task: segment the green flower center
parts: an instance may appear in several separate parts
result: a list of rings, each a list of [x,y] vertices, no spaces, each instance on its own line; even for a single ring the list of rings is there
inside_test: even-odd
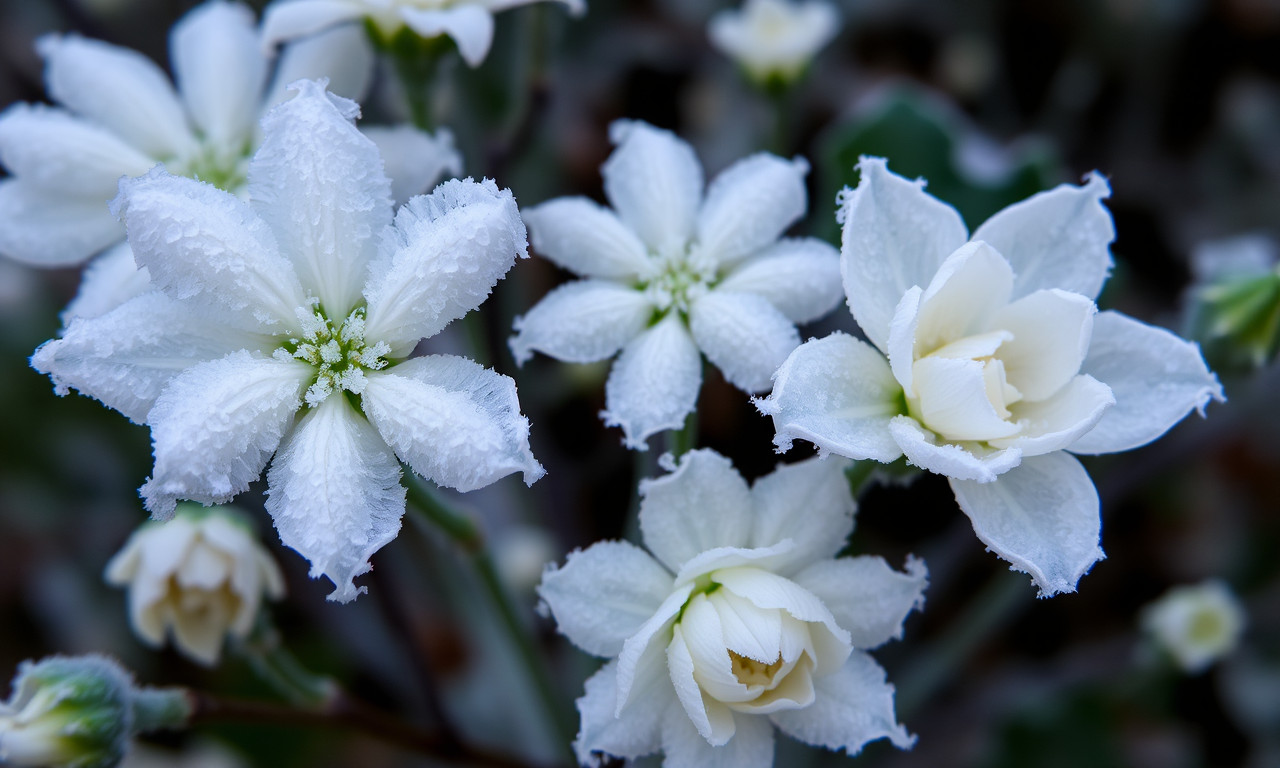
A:
[[[641,290],[645,291],[654,305],[662,314],[673,308],[683,313],[687,313],[693,302],[709,291],[717,279],[716,265],[709,260],[700,258],[695,251],[674,254],[659,258],[659,268],[656,275],[640,285]]]
[[[310,311],[298,310],[303,332],[300,337],[291,339],[281,347],[289,356],[316,366],[316,379],[307,390],[304,399],[308,406],[315,407],[336,391],[346,391],[358,396],[363,392],[367,382],[364,371],[379,370],[389,365],[385,357],[390,351],[389,345],[382,340],[370,345],[365,338],[365,307],[358,307],[338,326],[319,309]]]

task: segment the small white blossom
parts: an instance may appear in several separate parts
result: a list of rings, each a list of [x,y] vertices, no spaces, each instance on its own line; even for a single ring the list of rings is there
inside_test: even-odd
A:
[[[574,747],[582,764],[597,764],[597,752],[630,760],[661,750],[668,768],[703,766],[764,768],[772,764],[774,727],[803,742],[856,754],[867,742],[885,737],[903,749],[914,741],[894,715],[893,692],[882,669],[864,652],[900,636],[906,615],[921,604],[926,578],[924,563],[909,558],[906,573],[895,572],[879,557],[835,558],[852,531],[854,504],[839,460],[817,458],[780,468],[749,487],[725,458],[708,449],[688,452],[672,474],[643,484],[640,523],[646,551],[626,542],[602,542],[571,554],[563,567],[548,569],[539,592],[562,633],[587,653],[613,659],[586,682],[585,695],[577,701],[582,724]]]
[[[280,599],[285,590],[280,568],[235,511],[217,507],[207,510],[195,504],[182,503],[173,518],[165,522],[149,522],[140,527],[106,566],[105,576],[107,583],[128,588],[130,620],[136,634],[153,647],[161,647],[171,630],[175,648],[204,665],[217,664],[225,637],[247,638],[258,615],[263,598]]]
[[[37,349],[32,366],[51,375],[60,394],[74,387],[152,429],[155,472],[141,490],[148,509],[160,519],[172,514],[177,499],[222,504],[246,489],[270,463],[267,507],[284,542],[312,561],[312,576],[326,575],[336,584],[333,599],[348,601],[359,593],[350,581],[369,569],[368,558],[396,535],[406,503],[399,462],[442,485],[471,491],[519,470],[530,483],[544,473],[528,448],[528,422],[520,413],[514,382],[463,357],[435,356],[408,359],[417,343],[478,306],[526,249],[526,235],[513,196],[492,182],[448,181],[429,195],[412,198],[395,216],[377,147],[354,127],[358,105],[325,92],[323,82],[299,81],[298,94],[265,117],[263,143],[250,162],[248,203],[214,187],[159,171],[124,181],[114,207],[127,226],[131,247],[156,287],[102,316],[74,319],[61,337]]]
[[[454,41],[464,60],[472,67],[478,66],[487,55],[493,41],[495,12],[531,3],[537,0],[275,0],[264,10],[263,29],[263,45],[269,47],[281,42],[301,38],[340,25],[352,27],[352,22],[368,22],[384,37],[389,39],[406,27],[425,39],[446,35]],[[576,16],[586,11],[586,0],[559,0]]]
[[[774,419],[780,451],[799,438],[842,456],[890,462],[904,455],[909,463],[948,477],[959,504],[985,545],[1031,576],[1045,595],[1074,590],[1080,577],[1101,557],[1098,496],[1086,471],[1070,453],[1094,454],[1130,450],[1157,438],[1191,411],[1223,396],[1196,345],[1113,311],[1098,313],[1094,302],[1109,271],[1113,223],[1101,201],[1110,191],[1096,174],[1082,187],[1064,185],[1004,209],[982,225],[970,240],[959,214],[914,183],[889,172],[883,159],[863,158],[860,185],[843,200],[842,272],[849,306],[871,345],[840,333],[800,346],[776,373],[773,393],[758,405]]]
[[[1199,673],[1235,650],[1245,624],[1245,612],[1238,599],[1225,584],[1214,579],[1200,584],[1175,587],[1144,608],[1141,615],[1142,627],[1163,650],[1167,651],[1184,671],[1191,674]]]
[[[812,321],[832,310],[840,300],[837,251],[818,239],[778,239],[806,211],[805,162],[762,153],[740,160],[715,178],[703,196],[703,171],[690,146],[669,132],[641,122],[619,121],[610,130],[617,148],[601,169],[611,210],[581,197],[559,198],[524,211],[535,249],[555,263],[586,278],[555,289],[516,322],[510,345],[517,362],[524,363],[536,349],[563,361],[582,363],[606,359],[622,349],[606,384],[605,423],[623,427],[626,445],[641,450],[650,434],[680,427],[695,405],[702,379],[700,349],[733,385],[750,392],[767,390],[773,371],[800,342],[796,324]]]
[[[740,10],[727,9],[716,14],[709,22],[708,35],[714,46],[739,64],[753,80],[764,84],[775,79],[785,83],[795,80],[804,70],[818,52],[835,38],[839,28],[839,14],[835,7],[821,0],[746,0]]]

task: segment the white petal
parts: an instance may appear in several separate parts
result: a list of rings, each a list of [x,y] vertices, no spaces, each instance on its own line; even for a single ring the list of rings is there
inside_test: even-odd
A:
[[[835,618],[819,598],[793,581],[768,571],[751,567],[741,567],[716,570],[714,580],[728,590],[746,599],[759,608],[782,610],[797,620],[810,623],[809,631],[816,655],[813,675],[818,676],[827,675],[844,663],[851,650],[850,634],[836,623]]]
[[[1001,345],[995,356],[1003,361],[1008,381],[1026,400],[1044,400],[1055,393],[1078,373],[1090,344],[1096,307],[1091,300],[1079,294],[1052,289],[1032,293],[1000,309],[993,320],[994,327],[1012,332],[1013,338]]]
[[[848,462],[835,458],[816,457],[790,465],[779,465],[775,471],[757,480],[750,489],[756,515],[749,544],[754,547],[769,547],[788,538],[797,544],[788,564],[772,569],[783,575],[808,563],[833,557],[845,544],[854,527],[853,517],[856,506],[844,474]]]
[[[1113,219],[1101,202],[1111,194],[1106,180],[1094,172],[1083,186],[1061,185],[1010,206],[992,216],[973,234],[973,239],[987,242],[1008,259],[1017,276],[1014,288],[1015,299],[1041,289],[1057,288],[1077,293],[1093,300],[1097,297],[1112,265],[1109,247],[1115,236]]]
[[[427,356],[406,361],[385,372],[370,372],[363,396],[364,409],[382,437],[413,470],[440,485],[466,491],[484,487],[509,474],[523,471],[526,483],[531,484],[545,473],[529,450],[529,421],[520,413],[515,384],[511,379],[464,358],[449,356]]]
[[[620,217],[650,249],[663,253],[683,251],[694,230],[694,220],[701,202],[703,183],[702,169],[690,146],[670,132],[639,121],[619,120],[610,125],[610,138],[617,147],[602,167],[605,193]]]
[[[866,650],[875,648],[892,639],[901,639],[903,622],[912,610],[922,608],[924,601],[923,592],[927,585],[927,571],[923,562],[908,556],[905,572],[894,571],[881,557],[863,556],[859,557],[819,560],[792,577],[793,581],[819,598],[834,617],[838,625],[850,633],[852,645],[856,648]]]
[[[624,432],[624,443],[631,448],[644,451],[649,436],[661,431],[681,428],[687,415],[694,410],[701,381],[701,358],[697,348],[676,313],[671,314],[627,344],[614,364],[606,384],[606,409],[601,415],[607,426],[621,426]]]
[[[290,262],[281,256],[271,231],[248,205],[233,195],[196,180],[171,176],[158,169],[147,175],[121,182],[121,194],[113,203],[114,212],[125,222],[137,266],[147,268],[153,284],[178,300],[195,299],[202,304],[223,310],[228,316],[250,316],[269,331],[296,327],[296,310],[308,302]]]
[[[329,78],[329,92],[362,103],[374,74],[375,58],[364,27],[356,24],[340,24],[309,36],[293,40],[281,50],[270,87],[262,103],[263,108],[273,107],[291,97],[287,86],[299,80]],[[283,3],[272,3],[265,11],[266,18],[270,18]],[[353,3],[338,3],[349,8]]]
[[[655,310],[644,293],[625,285],[605,280],[588,279],[564,284],[550,292],[524,315],[515,319],[514,327],[518,334],[508,341],[517,364],[525,363],[536,350],[566,362],[583,363],[598,361],[610,357],[629,341],[644,331]]]
[[[1013,436],[1019,432],[1018,424],[1000,417],[988,393],[986,371],[988,365],[973,359],[958,359],[933,356],[917,360],[913,367],[912,377],[916,394],[919,399],[919,421],[926,427],[947,441],[985,441]]]
[[[62,267],[80,263],[107,247],[124,239],[124,230],[111,214],[104,198],[95,196],[73,196],[43,190],[17,179],[2,179],[0,183],[0,254],[29,265],[40,267]]]
[[[926,430],[914,419],[903,414],[894,418],[888,426],[893,439],[906,456],[909,463],[931,472],[960,480],[969,480],[985,483],[992,482],[1001,474],[1017,466],[1021,459],[1021,451],[1015,447],[1001,450],[991,450],[974,443],[958,444],[939,442],[936,435]]]
[[[633,230],[623,223],[614,212],[582,197],[563,197],[523,210],[523,217],[529,228],[531,244],[538,253],[565,269],[583,276],[607,278],[634,278],[648,274],[653,267],[646,247]]]
[[[694,675],[695,663],[679,623],[674,627],[672,639],[667,648],[667,665],[671,681],[682,708],[681,719],[692,724],[703,741],[714,746],[722,746],[731,739],[735,731],[735,719],[731,710],[723,704],[704,694]],[[664,735],[664,749],[668,745]],[[729,658],[725,653],[725,662]]]
[[[576,705],[582,722],[574,746],[580,765],[594,765],[591,753],[598,752],[626,759],[634,759],[655,752],[661,748],[661,723],[664,713],[674,705],[672,694],[667,676],[660,673],[640,678],[643,690],[639,691],[621,717],[615,715],[617,696],[617,661],[610,661],[586,681],[584,695],[577,700]]]
[[[39,105],[15,104],[0,114],[0,159],[10,175],[47,192],[64,194],[76,198],[98,198],[103,204],[114,195],[120,177],[141,175],[157,162],[121,140],[111,132],[59,109]]]
[[[708,602],[714,606],[713,611],[719,618],[722,637],[721,656],[724,648],[766,665],[779,660],[783,629],[782,613],[775,611],[761,611],[749,601],[726,590],[717,590]],[[692,600],[681,622],[687,637],[689,633],[689,624],[696,618],[689,613],[695,604]],[[744,687],[734,676],[729,668],[729,676],[740,687]]]
[[[834,247],[816,238],[781,240],[738,265],[716,286],[719,291],[752,293],[764,298],[792,322],[798,324],[811,322],[825,315],[835,308],[843,297],[839,269],[839,253]]]
[[[772,375],[800,343],[799,335],[792,323],[766,300],[755,294],[714,290],[698,298],[692,305],[689,315],[690,329],[697,344],[710,361],[719,368],[730,383],[747,392],[758,392],[769,389]]]
[[[266,76],[266,62],[261,51],[253,12],[246,6],[217,0],[199,5],[177,22],[171,31],[169,44],[176,81],[189,113],[208,141],[230,152],[242,153],[255,128]]]
[[[1013,569],[1031,575],[1043,598],[1062,592],[1074,592],[1078,581],[1104,555],[1099,545],[1101,525],[1097,492],[1090,478],[1077,459],[1060,451],[1024,459],[1021,465],[1001,475],[995,482],[981,483],[952,479],[951,485],[961,508],[970,519],[977,535],[990,549],[1009,562]]]
[[[885,671],[866,654],[855,652],[840,670],[831,675],[813,679],[817,694],[813,704],[803,709],[775,712],[768,717],[785,733],[800,741],[833,750],[843,749],[851,756],[859,753],[864,744],[886,737],[899,749],[909,749],[916,741],[897,720],[894,711],[894,687],[885,682]]]
[[[1049,399],[1039,402],[1021,402],[1010,406],[1012,417],[1020,426],[1021,432],[1012,438],[989,441],[992,446],[998,448],[1015,447],[1025,456],[1035,456],[1069,447],[1098,423],[1116,401],[1109,387],[1088,375],[1081,375],[1076,377]]]
[[[986,243],[975,242],[964,245],[945,260],[921,297],[916,327],[914,353],[918,359],[962,338],[992,330],[993,316],[1008,303],[1014,277],[1008,262]]]
[[[424,38],[430,38],[444,33],[454,40],[463,59],[472,67],[478,66],[485,58],[492,44],[494,29],[494,21],[491,13],[478,5],[466,4],[440,10],[425,10],[402,6],[398,13],[408,26]]]
[[[667,646],[670,641],[672,625],[694,588],[693,583],[676,587],[650,618],[630,637],[626,640],[618,657],[618,698],[615,713],[620,716],[630,704],[631,700],[642,696],[650,675],[663,666]]]
[[[394,356],[406,356],[421,338],[430,337],[483,302],[499,279],[509,271],[517,258],[527,256],[526,232],[510,190],[501,190],[490,180],[479,183],[469,180],[448,180],[427,196],[415,197],[397,213],[394,228],[387,230],[365,292],[368,303],[367,337],[389,342]]]
[[[699,593],[690,599],[673,631],[673,640],[667,651],[672,679],[682,704],[704,737],[723,743],[724,731],[717,728],[717,710],[711,702],[726,704],[748,701],[756,695],[734,675],[725,633],[718,611],[706,594]],[[767,618],[753,621],[776,651],[780,644],[781,624],[777,612],[773,612],[776,624],[771,628]],[[686,676],[682,670],[683,658],[673,659],[673,654],[679,657],[687,652],[692,674]],[[732,623],[736,623],[732,611],[727,611]],[[740,636],[735,638],[739,644],[748,638]],[[746,610],[754,610],[750,604],[743,604]],[[770,664],[776,656],[769,659]]]
[[[478,4],[494,12],[528,4],[536,0],[477,0]],[[586,12],[586,0],[559,0],[568,10],[571,15],[578,16]]]
[[[352,121],[360,110],[354,103],[326,93],[320,80],[297,82],[298,95],[271,110],[262,121],[264,138],[249,167],[249,195],[255,211],[269,224],[283,253],[292,260],[304,287],[319,299],[329,317],[345,317],[360,299],[368,265],[377,250],[376,237],[391,220],[390,187],[375,145],[356,129]]]
[[[361,131],[377,145],[392,186],[392,196],[396,205],[402,205],[413,196],[426,193],[447,175],[454,176],[462,172],[462,157],[455,148],[453,134],[445,128],[438,129],[433,135],[408,124],[392,127],[366,127]]]
[[[865,157],[859,163],[860,183],[854,191],[843,193],[841,212],[837,215],[843,225],[841,266],[845,291],[854,317],[873,344],[885,352],[893,313],[903,294],[913,286],[927,286],[946,257],[965,242],[968,231],[955,209],[925,193],[922,181],[913,182],[890,172],[883,159]]]
[[[726,458],[709,449],[698,449],[685,454],[674,472],[659,478],[641,481],[639,491],[642,497],[639,513],[640,525],[645,546],[673,572],[679,571],[684,562],[705,551],[720,547],[745,547],[749,542],[753,520],[750,492],[746,483]]]
[[[576,550],[568,556],[564,566],[548,568],[543,577],[537,593],[550,609],[560,632],[581,649],[596,656],[610,657],[618,655],[624,644],[655,612],[672,591],[672,575],[646,552],[625,541],[596,542],[586,550]],[[609,704],[611,713],[617,701]]]
[[[60,36],[50,35],[40,39],[37,46],[46,63],[45,77],[48,93],[52,99],[76,113],[106,128],[151,158],[186,156],[195,145],[183,108],[166,75],[156,64],[141,54],[125,48],[73,35]]]
[[[261,27],[261,45],[268,51],[280,42],[313,35],[336,25],[359,19],[368,13],[368,6],[360,0],[291,0],[271,3],[264,9]]]
[[[300,398],[314,374],[314,368],[295,360],[258,357],[242,350],[216,360],[199,363],[170,380],[147,417],[156,459],[152,476],[140,490],[151,513],[163,517],[171,514],[177,499],[188,499],[207,504],[224,503],[248,488],[249,484],[258,478],[292,422],[301,402]]]
[[[809,164],[800,157],[789,161],[771,154],[759,153],[738,161],[719,174],[708,187],[706,197],[696,222],[700,253],[720,264],[731,263],[775,243],[787,228],[804,215],[808,204],[804,180]]]
[[[352,579],[370,570],[369,557],[396,536],[405,507],[405,489],[400,483],[400,464],[368,422],[341,396],[330,397],[305,416],[286,439],[269,470],[267,506],[283,542],[311,561],[311,577],[327,576],[336,586],[329,599],[347,603],[366,589],[353,586]]]
[[[886,354],[893,374],[905,393],[909,393],[910,397],[916,397],[913,372],[915,360],[915,345],[919,316],[920,303],[924,290],[919,286],[913,286],[903,296],[895,310],[890,326],[890,330],[886,347]]]
[[[809,440],[822,450],[853,458],[891,462],[902,453],[888,433],[889,421],[905,408],[900,387],[883,357],[875,348],[848,335],[837,332],[823,339],[808,341],[793,351],[776,373],[772,394],[756,403],[762,412],[773,417],[776,432],[774,443],[782,451],[789,450],[794,439]]]
[[[728,568],[752,567],[775,572],[796,561],[792,554],[798,548],[792,539],[785,539],[769,547],[761,548],[749,548],[726,546],[708,549],[687,560],[676,574],[675,584],[679,586],[694,584],[699,578],[712,572]]]
[[[769,768],[774,762],[774,741],[773,728],[766,717],[747,715],[734,718],[738,724],[733,737],[723,746],[712,746],[700,735],[687,715],[678,707],[670,707],[667,712],[662,727],[663,768]]]
[[[1144,324],[1117,312],[1105,311],[1096,316],[1090,349],[1081,369],[1111,387],[1116,402],[1095,427],[1070,446],[1072,452],[1091,454],[1124,451],[1144,445],[1160,436],[1194,409],[1202,412],[1211,399],[1225,400],[1216,376],[1208,369],[1197,345],[1161,328]]]
[[[202,542],[199,546],[194,547],[190,553],[183,560],[175,576],[176,583],[183,589],[195,589],[212,590],[227,582],[231,574],[231,564],[229,558]]]
[[[61,314],[65,325],[74,317],[96,317],[115,309],[131,299],[154,289],[150,281],[148,271],[137,267],[134,261],[132,250],[127,243],[121,243],[104,252],[88,264],[83,272],[80,286],[75,297]]]
[[[143,423],[157,398],[172,378],[197,363],[218,358],[248,345],[256,346],[255,337],[229,327],[156,291],[138,296],[106,314],[91,318],[73,318],[61,338],[48,341],[37,349],[30,360],[33,368],[52,377],[57,394],[64,395],[72,388],[97,399],[137,423]]]

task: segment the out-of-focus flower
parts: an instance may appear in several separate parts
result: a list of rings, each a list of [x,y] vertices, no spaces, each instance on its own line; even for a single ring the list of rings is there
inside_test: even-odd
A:
[[[109,658],[98,656],[50,657],[37,662],[23,662],[13,682],[10,700],[0,704],[0,764],[46,768],[112,768],[118,764],[129,750],[131,739],[138,733],[181,726],[189,713],[189,705],[181,691],[136,687],[129,673]]]
[[[202,664],[212,665],[218,662],[225,635],[245,639],[252,629],[264,598],[280,599],[285,587],[277,565],[236,511],[217,507],[207,509],[191,503],[180,503],[173,518],[165,522],[149,522],[140,527],[107,566],[104,576],[110,585],[128,587],[130,618],[135,632],[152,647],[161,647],[171,629],[176,649]]]
[[[531,483],[544,473],[528,447],[528,422],[520,413],[514,382],[465,358],[438,355],[408,359],[417,343],[478,306],[519,257],[526,256],[526,235],[513,196],[490,181],[452,180],[402,206],[393,222],[390,187],[374,144],[354,128],[358,105],[326,92],[321,81],[299,81],[298,95],[266,116],[263,143],[249,165],[249,203],[209,185],[157,171],[124,182],[113,208],[124,219],[132,248],[156,288],[99,317],[74,319],[63,336],[38,348],[31,362],[50,375],[61,394],[73,387],[152,429],[155,472],[141,490],[148,509],[161,519],[172,515],[177,499],[222,504],[246,489],[271,460],[267,505],[283,541],[312,561],[312,576],[327,575],[337,587],[331,598],[347,602],[359,593],[351,580],[369,569],[368,558],[396,535],[406,505],[399,461],[442,485],[470,491],[517,471]]]
[[[1235,650],[1245,625],[1245,612],[1238,599],[1223,582],[1211,580],[1200,584],[1174,587],[1142,610],[1141,619],[1142,629],[1188,673],[1195,675]]]
[[[788,84],[800,76],[817,53],[834,39],[839,29],[839,14],[834,6],[821,0],[747,0],[739,10],[727,9],[716,14],[709,22],[708,34],[713,45],[740,65],[754,82],[764,85],[774,82]]]
[[[749,393],[767,390],[772,373],[800,341],[795,324],[816,320],[839,303],[838,252],[818,239],[778,239],[806,211],[805,162],[761,153],[741,160],[720,174],[703,194],[703,171],[690,146],[672,134],[641,122],[619,121],[610,130],[617,148],[601,170],[612,211],[582,197],[556,199],[524,211],[535,249],[557,264],[586,278],[555,289],[516,322],[510,345],[517,362],[528,360],[534,349],[569,362],[583,363],[606,359],[622,349],[606,383],[606,424],[622,426],[627,446],[642,450],[649,435],[678,427],[695,407],[702,376],[699,350],[722,371],[728,381]]]
[[[1195,344],[1111,310],[1099,314],[1094,303],[1112,262],[1107,246],[1115,234],[1110,216],[1100,202],[1110,191],[1096,174],[1082,187],[1064,185],[1007,208],[984,223],[967,243],[966,227],[954,209],[924,193],[922,186],[890,173],[882,159],[863,158],[859,188],[845,194],[840,215],[843,226],[842,273],[851,311],[872,345],[839,333],[800,346],[777,372],[773,392],[758,405],[775,420],[777,446],[784,451],[799,437],[842,456],[890,462],[904,455],[909,463],[946,477],[983,543],[1030,576],[1046,596],[1074,589],[1079,579],[1101,556],[1098,497],[1090,477],[1071,453],[1096,454],[1133,449],[1157,438],[1187,414],[1223,394]]]
[[[1252,235],[1205,243],[1194,251],[1193,262],[1197,283],[1191,290],[1192,334],[1203,342],[1211,360],[1231,364],[1260,367],[1274,359],[1280,349],[1280,266],[1277,262],[1277,244],[1266,236]]]
[[[921,604],[926,575],[923,563],[909,558],[906,573],[895,572],[879,557],[835,558],[853,528],[854,504],[839,460],[818,458],[779,468],[749,488],[727,460],[709,449],[688,452],[672,474],[643,484],[640,523],[647,552],[626,542],[602,542],[571,554],[563,567],[548,569],[539,592],[562,633],[585,652],[614,659],[587,681],[585,695],[577,701],[582,723],[575,748],[582,764],[596,763],[596,752],[631,759],[662,750],[668,766],[732,765],[749,768],[772,765],[774,727],[803,742],[855,754],[869,741],[886,737],[903,749],[915,741],[895,719],[892,690],[882,669],[864,652],[900,635],[906,615]]]
[[[485,58],[492,44],[494,29],[493,12],[531,3],[537,0],[276,0],[265,9],[263,23],[263,46],[270,47],[280,42],[304,37],[339,25],[354,26],[350,22],[365,21],[383,38],[390,39],[406,26],[424,39],[446,35],[454,41],[464,60],[472,67],[478,66]],[[575,16],[586,12],[586,0],[560,0]]]

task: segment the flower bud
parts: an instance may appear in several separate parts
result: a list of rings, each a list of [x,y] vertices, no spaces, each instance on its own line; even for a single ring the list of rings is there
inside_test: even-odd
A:
[[[1169,653],[1183,671],[1192,674],[1200,672],[1235,649],[1245,622],[1244,612],[1236,596],[1222,582],[1211,580],[1198,585],[1189,585],[1172,588],[1161,597],[1144,608],[1141,619],[1143,628],[1161,648]]]
[[[800,77],[819,50],[833,40],[839,29],[838,13],[832,5],[816,0],[795,3],[784,0],[747,0],[741,10],[724,10],[711,19],[708,32],[713,45],[738,63],[754,83],[767,89],[785,87]]]

